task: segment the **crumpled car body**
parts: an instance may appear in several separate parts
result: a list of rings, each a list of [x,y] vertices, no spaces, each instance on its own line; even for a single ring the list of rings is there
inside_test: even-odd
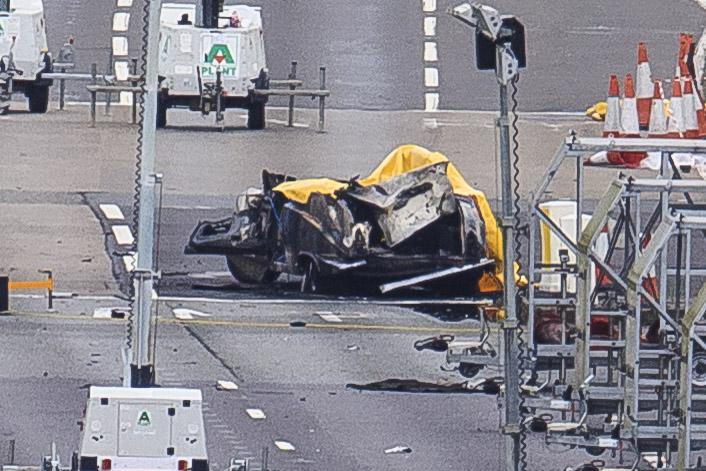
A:
[[[298,180],[288,176],[263,172],[263,189],[249,189],[238,197],[233,216],[223,220],[201,222],[193,232],[186,248],[186,253],[226,255],[231,273],[239,281],[245,283],[263,283],[272,281],[281,273],[302,275],[302,291],[316,291],[322,281],[344,278],[374,283],[383,292],[432,283],[460,289],[455,291],[495,291],[500,284],[495,275],[494,260],[498,232],[491,212],[482,193],[472,190],[446,158],[416,146],[402,146],[389,155],[369,178],[347,181],[324,179]],[[489,224],[491,228],[492,244],[488,241]]]

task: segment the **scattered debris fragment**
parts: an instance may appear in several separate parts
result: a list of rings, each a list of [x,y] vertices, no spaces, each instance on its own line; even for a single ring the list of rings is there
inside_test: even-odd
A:
[[[216,385],[216,389],[219,390],[227,391],[238,390],[238,386],[234,382],[225,380],[218,380]]]
[[[364,385],[348,383],[345,388],[363,391],[399,392],[434,393],[464,393],[468,394],[477,393],[497,394],[499,391],[499,385],[492,379],[484,379],[481,381],[439,384],[435,383],[430,383],[416,380],[394,379],[389,379]]]
[[[274,443],[277,448],[283,451],[295,451],[295,447],[289,442],[281,440],[275,440]]]
[[[409,447],[405,446],[395,446],[395,447],[384,450],[385,455],[386,454],[390,454],[411,453],[412,451],[413,450]]]
[[[196,317],[211,317],[211,315],[206,313],[191,309],[183,308],[173,308],[172,311],[175,317],[180,320],[192,320]]]
[[[260,409],[246,409],[246,412],[251,419],[258,420],[262,420],[266,418],[265,412]]]

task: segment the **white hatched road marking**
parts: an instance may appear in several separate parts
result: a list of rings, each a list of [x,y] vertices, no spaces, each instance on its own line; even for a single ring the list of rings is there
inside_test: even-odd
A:
[[[124,219],[124,215],[118,206],[114,204],[100,204],[99,207],[101,211],[107,219],[112,220],[120,220]]]
[[[112,225],[111,229],[119,245],[132,245],[134,242],[134,238],[130,229],[129,225]]]
[[[289,442],[281,440],[275,440],[274,443],[277,448],[283,451],[295,451],[295,447]]]
[[[266,418],[265,412],[260,409],[246,409],[246,412],[251,419],[258,420],[262,420]]]

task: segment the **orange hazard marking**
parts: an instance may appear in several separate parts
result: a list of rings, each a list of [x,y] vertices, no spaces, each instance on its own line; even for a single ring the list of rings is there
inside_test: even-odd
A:
[[[37,281],[9,281],[9,290],[31,290],[40,289],[53,290],[53,282],[52,278],[47,280]]]

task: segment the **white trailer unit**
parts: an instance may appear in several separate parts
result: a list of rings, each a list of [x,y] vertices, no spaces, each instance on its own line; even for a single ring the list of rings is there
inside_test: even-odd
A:
[[[0,4],[0,73],[12,68],[18,70],[13,77],[13,91],[24,93],[29,101],[29,108],[31,112],[44,113],[48,109],[49,90],[53,82],[42,78],[42,72],[52,72],[52,59],[48,51],[46,28],[43,4],[42,0],[12,0],[8,3]]]
[[[204,426],[202,414],[202,395],[200,390],[188,389],[101,387],[90,387],[80,452],[72,467],[76,471],[140,471],[153,470],[176,471],[208,471],[209,467],[206,448]]]
[[[182,107],[205,114],[216,109],[216,99],[220,110],[228,108],[248,108],[248,128],[259,129],[264,127],[266,97],[254,93],[255,89],[269,89],[269,78],[266,66],[261,14],[259,8],[243,5],[227,6],[219,13],[217,25],[211,28],[180,21],[183,15],[189,22],[198,21],[199,11],[193,5],[173,4],[162,5],[159,65],[160,88],[157,123],[158,127],[165,127],[167,108]],[[220,74],[220,85],[216,80]]]

